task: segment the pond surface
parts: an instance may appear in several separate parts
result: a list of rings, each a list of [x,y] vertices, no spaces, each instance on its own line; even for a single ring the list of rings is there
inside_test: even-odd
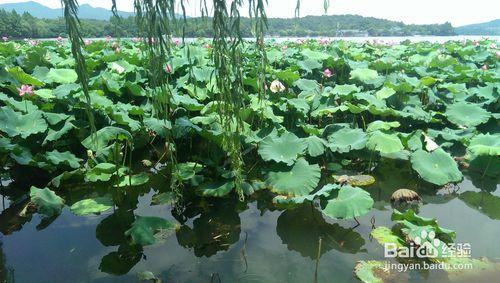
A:
[[[272,204],[272,195],[265,190],[243,203],[232,198],[220,199],[203,199],[186,196],[182,204],[174,206],[169,204],[151,205],[153,195],[159,191],[169,191],[161,185],[168,182],[159,174],[154,177],[147,186],[124,189],[115,195],[115,209],[101,215],[82,217],[73,215],[67,207],[56,219],[43,219],[37,214],[25,218],[18,216],[25,202],[9,202],[16,197],[9,194],[17,184],[4,182],[3,209],[0,218],[1,237],[0,282],[6,277],[16,282],[135,282],[140,271],[151,271],[165,282],[359,282],[352,273],[357,260],[383,259],[383,248],[369,236],[374,226],[392,227],[390,197],[392,192],[401,187],[414,189],[423,197],[423,203],[419,208],[419,215],[437,218],[440,226],[456,230],[456,243],[470,243],[473,258],[485,257],[498,263],[500,255],[500,224],[500,192],[495,180],[486,180],[476,176],[469,176],[455,187],[445,188],[427,187],[400,164],[392,161],[379,166],[374,174],[378,181],[367,189],[375,201],[372,211],[359,219],[360,225],[353,221],[334,221],[323,216],[314,204],[306,203],[294,209],[280,209]],[[134,220],[134,215],[159,216],[178,222],[181,226],[178,230],[155,245],[139,248],[129,245],[123,234]],[[448,282],[447,275],[442,271],[412,271],[401,275],[412,282]],[[81,186],[66,191],[65,200],[73,202],[106,189]],[[322,244],[319,252],[318,245],[320,238]]]

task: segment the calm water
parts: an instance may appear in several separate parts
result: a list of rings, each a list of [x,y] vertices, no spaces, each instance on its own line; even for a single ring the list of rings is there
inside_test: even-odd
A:
[[[131,188],[118,192],[115,188],[113,193],[116,200],[116,208],[101,215],[84,217],[74,216],[67,207],[60,216],[50,221],[44,220],[37,214],[29,218],[20,218],[18,214],[22,206],[9,202],[16,197],[10,194],[21,184],[12,183],[4,188],[4,206],[0,218],[0,265],[0,278],[6,275],[17,282],[137,282],[137,272],[151,271],[165,282],[315,282],[319,237],[322,241],[316,281],[321,282],[359,282],[352,274],[356,260],[383,259],[383,247],[369,237],[372,225],[392,227],[389,198],[394,190],[404,187],[418,191],[425,201],[419,210],[420,215],[437,218],[440,226],[456,230],[457,234],[456,242],[471,243],[473,257],[486,257],[493,261],[500,262],[500,224],[500,193],[496,180],[482,179],[478,176],[469,176],[455,188],[440,189],[418,182],[405,163],[390,162],[379,166],[375,174],[378,182],[367,189],[376,202],[372,211],[359,219],[361,224],[356,227],[355,221],[336,221],[325,218],[312,204],[305,204],[295,209],[283,210],[273,206],[270,193],[262,192],[243,203],[232,198],[220,199],[202,199],[186,196],[183,204],[176,207],[169,205],[151,205],[151,198],[157,191],[168,191],[165,180],[158,174],[147,186]],[[159,216],[178,222],[181,228],[163,242],[140,249],[129,246],[123,234],[134,220],[134,215]],[[108,189],[79,186],[58,193],[70,204],[80,199],[106,193]],[[447,275],[440,271],[413,271],[401,275],[412,282],[447,282]],[[480,203],[470,201],[478,196]]]
[[[373,42],[373,41],[389,43],[399,43],[406,40],[410,40],[412,42],[418,42],[427,41],[432,42],[443,43],[448,41],[471,40],[475,40],[488,39],[500,41],[500,36],[496,36],[486,35],[483,36],[479,35],[459,35],[455,36],[396,36],[374,37],[305,37],[275,37],[267,38],[267,40],[272,40],[281,43],[281,42],[303,40],[313,39],[322,40],[343,40],[357,42],[366,42],[368,41]],[[199,38],[184,38],[188,42],[197,41]],[[43,41],[50,40],[57,40],[54,38],[46,38],[42,39],[38,39]],[[106,38],[87,38],[93,40],[106,40]],[[254,40],[254,38],[244,38],[250,41]],[[206,40],[211,40],[211,38],[206,38]],[[177,40],[181,40],[181,38],[176,38]]]

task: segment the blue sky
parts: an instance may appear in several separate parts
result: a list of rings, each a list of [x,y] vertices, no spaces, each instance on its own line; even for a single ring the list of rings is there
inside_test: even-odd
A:
[[[410,24],[423,24],[451,22],[455,26],[464,25],[474,23],[484,22],[500,18],[500,0],[476,0],[472,1],[460,0],[330,0],[331,7],[327,14],[357,14],[361,15],[400,21]],[[295,8],[296,0],[268,0],[268,17],[293,17]],[[324,13],[323,8],[323,0],[302,0],[301,11],[301,16],[310,15],[321,15]],[[80,4],[86,3],[98,7],[110,8],[111,4],[111,0],[79,0]],[[200,0],[185,0],[188,4],[188,15],[195,16],[199,15],[198,9]],[[125,11],[133,11],[133,0],[117,0],[118,9]],[[49,7],[60,7],[60,0],[33,0]],[[0,0],[0,3],[25,2],[29,0]]]

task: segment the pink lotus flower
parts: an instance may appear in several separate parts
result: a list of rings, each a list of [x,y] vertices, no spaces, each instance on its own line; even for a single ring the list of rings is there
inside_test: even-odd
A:
[[[170,65],[168,63],[165,67],[165,69],[164,69],[166,73],[170,74],[172,71],[172,69]]]
[[[141,39],[137,37],[133,37],[135,38],[132,38],[132,41],[137,43],[138,42],[142,41],[141,40]]]
[[[105,39],[107,39],[105,40],[109,42],[112,38],[110,35],[107,35]]]
[[[17,88],[18,92],[19,92],[19,96],[23,97],[25,94],[32,95],[33,95],[33,87],[28,85],[22,85],[21,88]]]
[[[204,48],[209,49],[211,48],[211,45],[208,43],[207,43],[203,45]]]
[[[490,46],[491,49],[496,49],[497,45],[495,43],[491,43]]]
[[[282,46],[282,50],[284,50],[284,51],[288,49],[288,47],[289,46],[286,45]]]
[[[480,46],[480,42],[478,41],[474,41],[473,45],[476,46],[474,47]]]
[[[63,38],[60,36],[59,35],[57,39],[56,39],[59,43],[63,41]]]
[[[4,42],[8,41],[8,37],[7,36],[3,36],[2,39]]]
[[[481,67],[482,68],[480,69],[485,71],[489,69],[488,66],[489,65],[484,65]]]
[[[319,39],[318,42],[320,45],[325,45],[329,44],[329,40],[327,39]]]
[[[327,78],[329,78],[333,75],[332,74],[331,70],[327,68],[327,70],[326,68],[323,72],[323,76]]]
[[[92,42],[93,41],[89,39],[85,39],[84,42],[85,45],[90,45]]]
[[[178,46],[180,45],[180,41],[177,39],[175,40],[174,41],[175,45]]]

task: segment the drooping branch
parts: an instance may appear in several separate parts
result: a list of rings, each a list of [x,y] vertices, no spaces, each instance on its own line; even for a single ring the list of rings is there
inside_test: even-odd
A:
[[[61,0],[68,36],[71,43],[71,50],[73,57],[75,60],[75,70],[82,87],[83,92],[86,99],[86,113],[91,129],[93,140],[96,131],[93,112],[92,113],[88,81],[89,79],[87,71],[86,63],[82,48],[84,44],[80,31],[80,22],[78,16],[78,4],[77,0]]]

